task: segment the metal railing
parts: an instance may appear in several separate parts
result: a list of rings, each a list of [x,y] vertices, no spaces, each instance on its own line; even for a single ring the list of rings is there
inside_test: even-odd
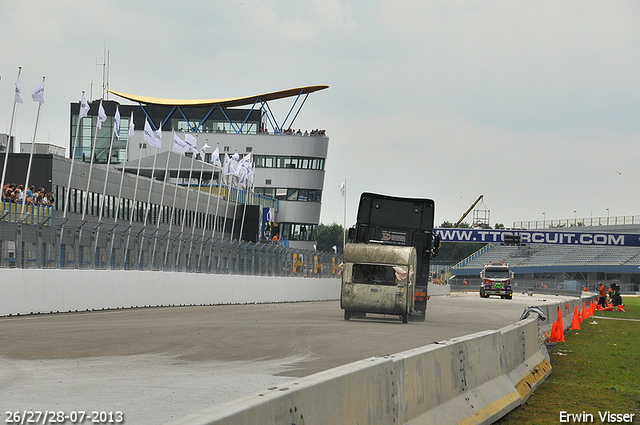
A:
[[[610,217],[601,217],[581,218],[550,220],[522,221],[516,222],[513,223],[513,229],[524,229],[528,230],[533,229],[561,228],[568,227],[606,226],[611,225],[627,225],[640,224],[640,216],[614,216]]]
[[[0,268],[53,268],[107,270],[147,270],[271,276],[295,276],[325,278],[338,278],[337,270],[343,256],[334,253],[292,248],[269,242],[254,243],[219,237],[195,235],[190,231],[183,233],[160,228],[109,223],[85,222],[67,220],[54,224],[51,219],[43,220],[38,224],[28,224],[25,219],[14,221],[0,220]]]

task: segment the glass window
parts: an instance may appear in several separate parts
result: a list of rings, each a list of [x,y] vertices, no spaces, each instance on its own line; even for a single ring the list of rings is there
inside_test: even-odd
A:
[[[287,198],[287,200],[292,201],[297,201],[298,199],[298,190],[296,189],[288,189]]]
[[[268,197],[274,198],[276,193],[276,189],[274,188],[265,188],[264,191],[264,195]]]
[[[387,285],[392,286],[396,285],[396,281],[395,272],[392,266],[385,265],[363,264],[355,263],[352,268],[352,279],[353,283],[380,285]]]
[[[286,188],[277,188],[275,194],[275,198],[279,200],[286,200],[287,198],[287,192],[288,192]]]

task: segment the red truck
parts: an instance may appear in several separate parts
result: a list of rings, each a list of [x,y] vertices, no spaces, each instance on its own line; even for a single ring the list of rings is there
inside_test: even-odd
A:
[[[485,264],[480,274],[482,281],[480,289],[480,297],[487,298],[491,295],[498,295],[503,299],[512,299],[512,288],[511,281],[513,278],[513,272],[511,272],[508,264],[503,262],[493,263]]]

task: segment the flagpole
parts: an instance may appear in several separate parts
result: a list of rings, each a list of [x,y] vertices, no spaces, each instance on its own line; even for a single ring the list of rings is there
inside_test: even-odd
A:
[[[24,198],[23,199],[21,211],[21,215],[24,214],[27,196],[26,196],[29,189],[29,185],[30,175],[32,165],[32,161],[36,139],[36,136],[39,118],[41,107],[43,101],[38,101],[39,105],[38,106],[37,115],[34,130],[32,143],[27,172],[26,178]],[[42,85],[44,84],[45,78],[43,75]]]
[[[129,229],[131,229],[132,224],[134,215],[138,215],[138,212],[136,206],[137,193],[138,189],[140,170],[141,163],[142,157],[142,150],[140,149],[137,167],[133,199],[132,200],[133,204],[132,209],[133,211],[130,212],[129,223]],[[129,247],[131,232],[130,230],[127,236],[126,247],[127,252],[129,249]],[[143,136],[143,141],[145,140]],[[124,167],[123,170],[124,173]],[[146,124],[145,127],[146,129]]]
[[[240,189],[239,184],[240,186],[240,182],[239,181],[236,185],[236,193],[233,210],[232,229],[231,228],[230,240],[234,240],[235,221],[237,213],[237,206],[239,195]],[[233,177],[232,180],[233,182]]]
[[[188,214],[187,207],[188,209],[188,201],[190,190],[190,182],[192,177],[193,169],[193,162],[194,164],[196,154],[192,151],[193,157],[190,158],[191,160],[189,175],[188,174],[187,191],[185,197],[185,204],[183,212],[183,218],[181,224],[181,229],[180,234],[182,235],[184,231],[185,224],[187,220]],[[181,242],[178,247],[177,257],[179,260],[182,244]],[[196,142],[196,149],[197,147],[197,140]],[[185,138],[186,141],[186,135]]]
[[[208,217],[211,203],[212,185],[213,180],[215,173],[215,168],[216,168],[215,164],[212,164],[212,174],[211,179],[209,185],[207,197],[207,205],[205,213],[205,219],[203,225],[203,230],[201,238],[204,238],[207,228]],[[203,240],[200,247],[198,266],[201,268],[203,251],[204,249],[204,245],[205,241]],[[215,230],[215,215],[214,217],[212,226]],[[208,144],[208,139],[205,139],[205,146],[209,145]]]
[[[95,152],[95,148],[97,143],[97,133],[99,128],[102,122],[100,116],[100,112],[102,109],[102,98],[100,101],[99,109],[98,118],[94,135],[94,140],[92,146],[90,160],[90,166],[87,181],[87,186],[86,191],[83,196],[81,221],[84,221],[87,208],[86,202],[87,203],[90,186]]]
[[[221,185],[223,177],[223,168],[221,165],[219,173],[218,188],[216,210],[214,217],[214,223],[212,233],[212,242],[215,237],[217,220],[218,216],[219,206],[221,194]],[[218,154],[219,157],[219,141],[217,144]]]
[[[127,156],[125,161],[122,165],[121,176],[118,195],[114,217],[114,221],[115,225],[113,229],[114,231],[117,226],[117,223],[119,215],[120,205],[122,201],[121,197],[124,177],[126,165],[126,163],[129,158],[128,153],[128,149],[129,143],[134,134],[133,111],[131,111],[127,140],[125,144],[125,152]],[[110,263],[112,258],[115,237],[112,236],[111,241],[109,252]],[[127,247],[128,245],[128,238],[127,240]],[[109,263],[109,267],[112,265]],[[126,247],[125,250],[126,253]]]
[[[345,178],[344,183],[344,203],[343,224],[343,254],[346,246],[346,232],[345,234],[346,226],[347,205],[347,186],[346,182],[347,180]]]
[[[198,189],[196,197],[196,202],[194,220],[192,224],[191,238],[191,242],[189,250],[189,266],[191,263],[191,255],[194,241],[193,240],[195,233],[195,228],[197,223],[198,209],[200,195],[202,191],[201,189],[203,170],[204,172],[204,166],[203,168],[204,159],[201,153],[200,176],[198,184]],[[205,215],[205,224],[206,222],[206,213]],[[203,225],[203,228],[206,228],[206,225]],[[204,145],[203,148],[204,150]]]
[[[80,108],[74,141],[73,140],[71,155],[70,154],[71,161],[70,170],[68,180],[67,188],[65,195],[65,201],[64,205],[63,218],[66,218],[70,193],[71,187],[70,189],[74,165],[75,163],[75,153],[79,131],[80,125],[83,118],[82,113],[82,108],[85,97],[84,95],[85,91],[82,91],[83,97],[80,104]]]
[[[102,220],[104,203],[105,203],[106,190],[109,172],[109,167],[111,159],[112,153],[113,144],[115,132],[116,130],[114,124],[114,129],[111,133],[110,142],[110,146],[108,156],[103,189],[102,196],[99,209],[99,222],[103,221]],[[116,106],[116,114],[119,115],[118,106]],[[115,116],[114,118],[114,123],[115,125]],[[119,122],[117,125],[119,126]],[[119,127],[118,130],[119,133]]]
[[[17,100],[20,93],[18,93],[20,87],[16,86],[16,96],[14,97],[14,101],[8,137],[7,141],[7,145],[5,151],[4,165],[3,167],[2,176],[0,180],[0,200],[4,195],[4,188],[6,172],[8,163],[9,151],[14,122],[15,114],[18,101]],[[18,67],[19,69],[18,76],[15,84],[19,81],[22,67]]]
[[[121,194],[123,186],[123,182],[124,178],[126,161],[122,165],[122,172],[120,182],[118,195],[118,199],[116,205],[116,210],[114,216],[114,223],[116,223],[118,219],[119,212],[121,200]],[[131,113],[129,125],[129,130],[126,144],[125,145],[125,151],[127,154],[127,161],[128,159],[128,148],[130,139],[133,137],[132,131],[133,125],[133,110]]]
[[[255,179],[256,178],[252,177],[251,182],[251,191],[247,190],[247,193],[245,197],[245,201],[244,208],[242,216],[240,232],[240,238],[242,238],[244,223],[244,218],[245,220],[247,206],[249,202],[249,193],[250,191],[252,195],[253,194],[253,190],[255,186]],[[251,173],[253,176],[254,172],[255,168],[256,167],[252,166]],[[252,201],[253,203],[253,198]]]
[[[143,222],[143,237],[146,230],[147,221],[149,212],[151,208],[151,204],[150,204],[154,175],[156,162],[158,150],[158,147],[155,148],[154,158],[150,180],[149,188],[148,199],[146,206],[145,211]],[[143,252],[142,246],[140,246],[139,253],[139,259],[138,263],[139,267],[141,267]]]
[[[169,224],[169,238],[171,233],[173,223],[175,216],[176,202],[178,186],[179,177],[182,161],[184,154],[180,156],[179,166],[178,164],[176,181],[174,189],[174,194],[172,204],[171,216]],[[165,251],[164,261],[164,265],[166,266],[167,260],[168,255],[169,241],[167,241],[167,245]]]
[[[156,235],[154,239],[154,244],[152,252],[152,265],[155,260],[155,256],[157,245],[159,227],[161,222],[164,217],[164,206],[163,206],[166,189],[166,178],[168,171],[169,162],[170,156],[172,151],[167,151],[167,159],[165,164],[165,168],[163,176],[163,184],[160,205],[160,212],[158,216],[156,228]],[[175,130],[173,130],[172,135],[172,141],[175,137]]]
[[[209,185],[209,187],[207,199],[207,205],[205,213],[205,220],[203,226],[202,238],[203,236],[204,238],[206,231],[206,225],[208,218],[209,208],[210,210],[211,196],[212,188],[211,183],[213,180],[215,172],[215,166],[214,164],[211,179]],[[205,145],[208,145],[208,139],[205,139]],[[204,162],[204,157],[203,160]]]
[[[225,186],[225,213],[223,221],[222,236],[222,241],[225,238],[226,222],[228,210],[229,202],[231,199],[231,192],[227,197],[226,194],[227,191]],[[231,176],[231,159],[225,152],[225,170],[223,174],[226,179],[231,179],[230,174]],[[231,181],[226,181],[229,191],[231,191]],[[229,164],[227,167],[227,162]],[[227,171],[229,172],[227,175]]]
[[[151,141],[147,142],[155,147],[153,164],[152,165],[150,180],[148,190],[148,199],[145,208],[144,208],[142,237],[143,238],[146,231],[146,228],[148,216],[151,206],[150,202],[151,198],[153,184],[158,150],[162,145],[161,131],[162,127],[162,120],[157,130],[154,133],[147,135],[147,126],[148,120],[145,123],[145,137],[152,137],[153,143]],[[142,268],[143,244],[141,241],[139,251],[138,268]]]

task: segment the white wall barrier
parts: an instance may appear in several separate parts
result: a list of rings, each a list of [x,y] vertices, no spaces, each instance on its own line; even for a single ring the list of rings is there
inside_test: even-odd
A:
[[[338,299],[340,292],[340,280],[290,277],[284,278],[276,277],[209,274],[151,271],[36,269],[0,269],[0,316],[138,307],[155,306],[200,305],[310,301]]]
[[[569,329],[575,305],[582,309],[583,300],[587,305],[591,297],[541,307],[547,318],[541,321],[536,313],[514,324],[495,331],[486,331],[380,358],[372,358],[296,380],[264,392],[205,410],[171,422],[166,425],[206,425],[261,424],[267,425],[317,423],[408,424],[490,424],[526,401],[536,388],[548,377],[552,370],[545,342],[552,324],[557,318],[558,306],[563,316],[563,328]]]

